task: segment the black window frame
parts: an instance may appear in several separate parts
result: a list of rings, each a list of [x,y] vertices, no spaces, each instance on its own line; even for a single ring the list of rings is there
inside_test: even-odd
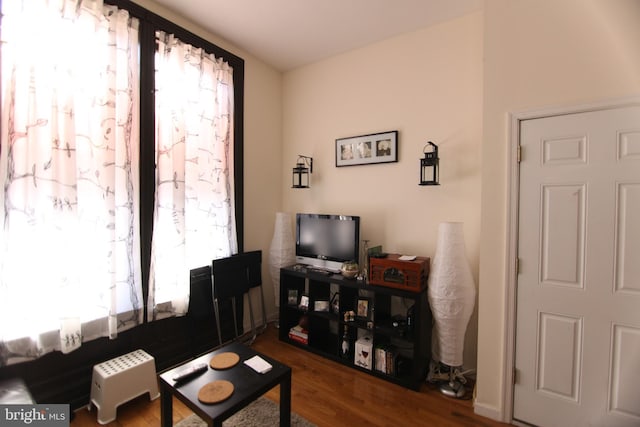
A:
[[[140,21],[140,151],[140,237],[143,297],[146,313],[149,288],[149,276],[151,256],[151,246],[155,197],[155,75],[154,60],[157,47],[155,36],[157,30],[172,34],[184,42],[203,49],[207,52],[225,60],[233,69],[234,97],[234,142],[233,149],[234,171],[234,195],[237,243],[239,252],[243,252],[244,228],[244,161],[244,60],[236,55],[129,0],[105,0],[105,4],[110,4],[126,10]]]

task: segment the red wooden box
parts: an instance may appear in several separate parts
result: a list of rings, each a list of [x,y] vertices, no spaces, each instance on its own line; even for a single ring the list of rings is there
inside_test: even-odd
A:
[[[417,257],[411,261],[403,261],[399,259],[401,255],[397,254],[389,254],[384,258],[375,258],[371,257],[369,261],[369,283],[373,285],[383,286],[395,288],[413,292],[420,292],[426,288],[430,262],[430,258],[426,257]]]

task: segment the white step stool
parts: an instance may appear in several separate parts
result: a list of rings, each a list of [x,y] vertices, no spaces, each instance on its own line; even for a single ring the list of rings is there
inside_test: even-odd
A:
[[[92,404],[96,406],[98,410],[97,420],[101,424],[106,424],[116,419],[117,407],[122,404],[145,393],[149,393],[150,401],[160,397],[157,380],[154,358],[142,350],[137,350],[94,366],[92,380],[89,410]]]

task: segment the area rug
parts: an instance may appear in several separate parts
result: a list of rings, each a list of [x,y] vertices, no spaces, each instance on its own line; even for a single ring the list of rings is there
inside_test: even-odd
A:
[[[261,397],[228,419],[223,422],[223,427],[271,427],[279,425],[279,405],[264,397]],[[206,423],[196,415],[194,414],[176,424],[175,427],[206,427]],[[291,415],[291,427],[317,427],[315,424],[311,423],[297,414],[292,412]]]

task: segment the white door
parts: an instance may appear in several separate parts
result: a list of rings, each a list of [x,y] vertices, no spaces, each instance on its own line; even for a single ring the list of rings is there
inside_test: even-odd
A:
[[[518,247],[517,313],[514,400],[514,419],[539,426],[640,426],[640,105],[521,121],[520,135],[521,148]]]

